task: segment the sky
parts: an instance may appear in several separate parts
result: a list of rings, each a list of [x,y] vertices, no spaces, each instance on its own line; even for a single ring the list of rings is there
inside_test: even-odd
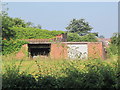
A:
[[[89,22],[90,26],[93,27],[92,33],[93,32],[98,32],[100,36],[101,35],[106,36],[104,37],[109,38],[111,37],[113,33],[118,31],[118,3],[116,2],[8,2],[8,5],[5,6],[9,8],[8,13],[8,15],[12,17],[17,17],[23,19],[27,22],[29,21],[34,23],[35,25],[40,24],[42,27],[42,29],[53,30],[61,30],[66,31],[65,27],[67,27],[72,19],[74,18],[77,19],[85,19],[86,22]]]

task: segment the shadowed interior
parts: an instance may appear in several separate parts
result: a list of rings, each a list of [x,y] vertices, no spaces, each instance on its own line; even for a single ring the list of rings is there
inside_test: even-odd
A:
[[[39,56],[49,56],[50,50],[51,45],[49,44],[29,44],[28,47],[28,49],[30,57]]]

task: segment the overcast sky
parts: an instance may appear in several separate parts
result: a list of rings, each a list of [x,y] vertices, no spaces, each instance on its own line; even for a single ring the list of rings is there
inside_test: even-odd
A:
[[[113,33],[118,31],[118,3],[116,2],[9,2],[7,6],[5,6],[9,8],[8,12],[9,16],[14,17],[18,17],[25,20],[26,22],[28,21],[32,22],[37,25],[38,24],[40,24],[42,27],[42,29],[53,30],[61,30],[65,31],[66,30],[65,27],[67,27],[67,26],[73,18],[79,19],[84,18],[85,20],[86,21],[90,23],[90,24],[93,28],[92,32],[97,32],[100,34],[98,35],[103,35],[107,38],[111,37]]]

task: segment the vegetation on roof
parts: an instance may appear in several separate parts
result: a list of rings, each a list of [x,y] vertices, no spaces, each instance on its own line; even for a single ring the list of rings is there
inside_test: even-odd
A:
[[[57,31],[55,30],[51,31],[43,29],[34,28],[30,27],[25,28],[23,27],[12,27],[11,30],[15,32],[14,38],[17,39],[43,39],[54,38],[56,35],[64,33],[64,31]]]

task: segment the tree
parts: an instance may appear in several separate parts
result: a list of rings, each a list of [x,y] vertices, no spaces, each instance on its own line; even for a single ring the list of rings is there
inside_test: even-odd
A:
[[[41,29],[41,25],[38,24],[37,26],[32,26],[35,28]]]
[[[120,33],[113,33],[113,36],[111,38],[111,44],[115,44],[113,45],[119,46],[120,44]]]
[[[9,40],[9,39],[14,37],[15,33],[14,31],[9,28],[16,27],[26,27],[27,24],[26,24],[24,20],[17,18],[12,18],[6,15],[3,15],[2,18],[2,34],[3,40],[5,38]]]
[[[94,34],[92,33],[90,33],[84,36],[80,36],[76,33],[68,33],[67,40],[67,41],[72,42],[96,42],[97,40]]]
[[[84,33],[90,33],[88,32],[92,30],[92,28],[87,21],[86,23],[84,19],[78,19],[80,20],[75,19],[74,18],[66,28],[69,32],[74,33],[79,33],[77,34]]]
[[[100,35],[99,38],[106,38],[102,35]]]
[[[8,8],[4,7],[8,4],[6,3],[1,5],[5,8],[2,10],[2,16],[1,14],[2,22],[2,34],[3,40],[4,38],[9,40],[9,39],[14,37],[15,33],[14,31],[10,29],[10,28],[14,26],[21,27],[25,27],[26,25],[24,21],[25,20],[22,20],[18,18],[13,18],[9,17],[7,12],[8,10]]]
[[[111,42],[109,48],[107,48],[108,55],[110,56],[115,55],[119,55],[120,54],[119,49],[120,51],[120,33],[113,33],[113,36],[111,38]]]
[[[27,22],[26,25],[27,23],[27,27],[33,27],[34,24],[31,22]]]
[[[13,27],[24,27],[22,28],[30,27],[37,28],[41,29],[41,26],[40,25],[34,26],[32,22],[27,22],[27,23],[23,20],[19,18],[15,18],[9,17],[7,12],[8,10],[8,8],[7,8],[2,11],[2,15],[0,15],[0,19],[2,19],[2,35],[3,39],[6,38],[4,39],[10,40],[11,38],[15,38],[14,37],[16,33],[16,32],[11,29]],[[4,7],[6,4],[3,4]],[[1,31],[0,33],[1,35]]]

